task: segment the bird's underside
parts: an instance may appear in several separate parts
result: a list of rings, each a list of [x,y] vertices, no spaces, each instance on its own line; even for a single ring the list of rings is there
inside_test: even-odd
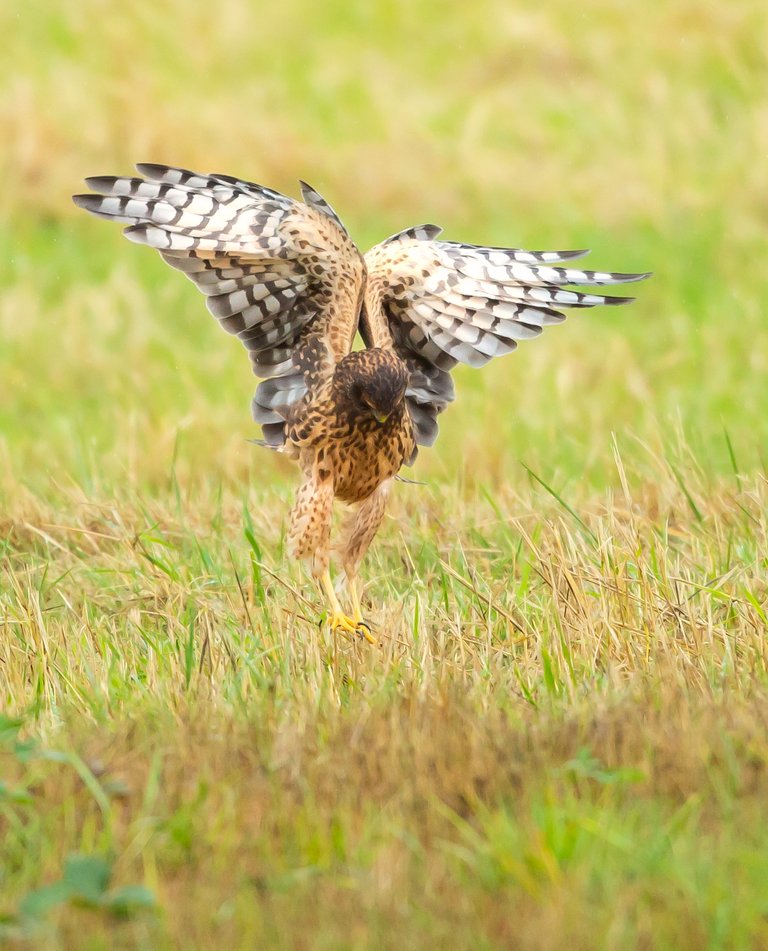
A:
[[[98,216],[123,222],[128,239],[155,248],[171,266],[185,273],[206,296],[208,309],[248,350],[254,373],[262,379],[252,400],[253,419],[262,426],[262,444],[297,459],[302,477],[289,525],[289,551],[308,562],[329,598],[331,626],[374,640],[361,612],[357,581],[360,563],[380,525],[392,478],[437,436],[437,417],[455,397],[450,371],[460,362],[477,368],[564,319],[561,309],[625,303],[632,299],[570,289],[633,282],[648,275],[588,271],[560,265],[587,251],[539,252],[477,246],[437,240],[441,229],[428,224],[398,233],[361,255],[331,207],[311,187],[301,183],[303,202],[226,175],[206,175],[160,165],[137,165],[141,177],[96,177],[85,180],[94,193],[74,196],[75,203]],[[350,504],[338,549],[352,604],[351,616],[343,613],[329,575],[333,499]],[[358,331],[365,349],[351,350]]]

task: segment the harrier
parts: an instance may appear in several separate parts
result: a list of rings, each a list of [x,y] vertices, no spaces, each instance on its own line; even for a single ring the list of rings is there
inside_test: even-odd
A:
[[[313,188],[301,182],[302,202],[270,189],[226,175],[198,173],[156,164],[139,164],[140,177],[93,177],[85,180],[94,193],[74,196],[74,203],[92,213],[124,224],[127,239],[157,249],[168,264],[186,274],[203,292],[210,313],[247,347],[255,375],[262,378],[252,401],[253,419],[263,427],[261,444],[298,460],[302,480],[290,518],[289,552],[310,563],[312,575],[322,584],[330,606],[330,626],[375,641],[360,609],[358,568],[381,522],[392,481],[403,465],[412,465],[420,446],[432,446],[437,436],[437,417],[455,397],[451,371],[459,362],[478,368],[565,318],[559,308],[584,308],[633,300],[566,289],[570,286],[610,285],[638,281],[649,275],[599,272],[557,266],[587,251],[539,252],[478,246],[438,240],[441,228],[426,224],[397,233],[362,255],[331,207]],[[329,573],[333,499],[350,504],[339,548],[352,608],[351,616],[343,611]],[[351,349],[358,331],[366,349]]]

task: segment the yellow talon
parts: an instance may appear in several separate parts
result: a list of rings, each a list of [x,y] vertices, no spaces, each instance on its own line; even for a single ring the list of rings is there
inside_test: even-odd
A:
[[[370,626],[364,619],[362,614],[356,577],[349,580],[349,589],[353,607],[353,620],[356,626],[356,631],[359,636],[371,644],[378,644],[377,640],[372,634]]]
[[[356,623],[356,633],[362,638],[366,640],[369,644],[376,645],[378,642],[374,636],[372,635],[370,627],[367,622],[361,619]]]

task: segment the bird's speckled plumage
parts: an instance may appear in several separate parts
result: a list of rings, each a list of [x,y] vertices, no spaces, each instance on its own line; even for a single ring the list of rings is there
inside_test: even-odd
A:
[[[587,252],[535,252],[468,245],[437,239],[441,229],[428,224],[397,233],[362,256],[335,213],[314,189],[301,182],[303,203],[251,182],[223,175],[197,173],[160,165],[137,165],[141,177],[100,177],[86,179],[94,194],[74,196],[75,203],[96,215],[123,222],[128,239],[157,249],[171,266],[185,273],[206,296],[208,309],[227,331],[239,337],[249,352],[254,373],[263,379],[252,400],[253,417],[262,426],[263,444],[298,459],[303,479],[291,517],[288,545],[295,556],[311,560],[314,575],[327,578],[333,498],[356,506],[345,525],[340,557],[347,576],[352,580],[379,525],[392,478],[415,457],[418,446],[431,446],[437,435],[437,417],[455,397],[450,371],[460,362],[477,368],[565,318],[558,308],[583,308],[632,300],[570,289],[566,286],[599,286],[637,281],[648,275],[595,272],[560,265]],[[367,349],[351,351],[358,330]],[[336,618],[339,605],[330,591]]]

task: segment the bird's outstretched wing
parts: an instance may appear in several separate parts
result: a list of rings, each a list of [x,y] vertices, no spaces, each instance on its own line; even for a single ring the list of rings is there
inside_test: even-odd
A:
[[[327,374],[350,349],[356,331],[364,271],[363,259],[335,213],[313,188],[301,182],[303,203],[267,188],[226,175],[198,173],[162,165],[141,164],[136,167],[142,177],[91,177],[85,181],[94,194],[72,196],[77,205],[96,215],[126,224],[125,234],[130,240],[156,248],[171,266],[183,272],[206,296],[207,308],[228,332],[238,336],[249,352],[255,374],[266,379],[258,388],[252,402],[254,419],[263,426],[265,444],[278,448],[284,443],[284,421],[292,405]]]
[[[641,280],[649,275],[600,272],[557,266],[562,262],[582,256],[588,251],[538,252],[477,246],[436,240],[442,229],[430,224],[402,231],[373,248],[364,256],[368,273],[360,331],[367,346],[393,347],[411,368],[411,380],[407,396],[418,445],[431,446],[437,435],[437,416],[455,396],[450,372],[459,362],[480,368],[494,357],[513,351],[520,340],[537,337],[545,326],[565,320],[559,308],[581,308],[630,302],[633,298],[608,296],[570,289],[566,286],[595,286],[627,283]]]

